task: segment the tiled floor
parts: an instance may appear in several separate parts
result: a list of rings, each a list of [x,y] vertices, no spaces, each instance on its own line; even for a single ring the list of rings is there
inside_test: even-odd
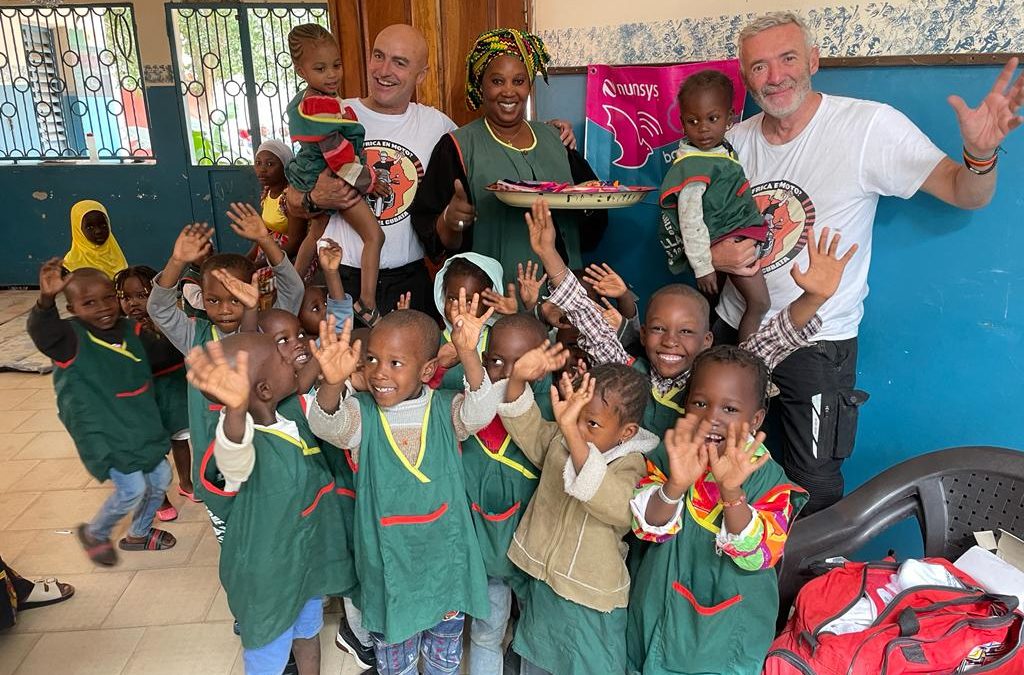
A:
[[[0,373],[0,556],[22,575],[31,578],[57,577],[76,586],[76,596],[64,603],[21,613],[15,627],[0,634],[0,675],[147,675],[172,674],[225,675],[243,672],[239,639],[232,632],[231,617],[217,574],[219,550],[202,507],[172,496],[181,516],[166,526],[179,540],[175,548],[161,552],[122,552],[116,568],[98,568],[89,561],[77,542],[73,528],[93,515],[110,490],[92,479],[79,462],[73,444],[57,418],[51,377],[31,374]],[[322,673],[352,675],[361,671],[332,644],[338,618],[335,600],[322,633]],[[122,536],[128,520],[114,536]]]

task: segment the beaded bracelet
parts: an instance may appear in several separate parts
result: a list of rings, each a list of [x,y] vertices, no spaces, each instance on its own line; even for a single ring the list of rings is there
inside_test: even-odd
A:
[[[1002,150],[1001,146],[998,146],[989,158],[980,158],[972,154],[964,147],[962,152],[963,156],[963,162],[968,170],[977,175],[984,175],[993,171],[997,163],[998,157],[998,153]]]
[[[734,507],[742,505],[746,503],[747,499],[745,494],[741,493],[741,495],[735,500],[728,501],[724,500],[725,499],[720,500],[724,508]]]

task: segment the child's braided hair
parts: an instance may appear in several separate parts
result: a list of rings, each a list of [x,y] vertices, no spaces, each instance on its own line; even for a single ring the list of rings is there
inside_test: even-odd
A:
[[[302,57],[304,45],[311,42],[327,41],[336,42],[333,34],[321,25],[314,23],[299,24],[290,30],[288,34],[287,39],[290,55],[293,63],[298,62]]]
[[[650,385],[646,376],[639,371],[623,364],[606,363],[594,367],[590,372],[591,378],[596,381],[594,396],[600,398],[607,404],[614,407],[621,423],[641,423],[650,395]]]
[[[736,365],[751,372],[755,379],[754,384],[758,397],[758,404],[760,408],[766,409],[768,405],[768,396],[770,376],[770,372],[766,363],[761,357],[745,349],[732,345],[718,345],[705,350],[696,356],[691,367],[688,383],[692,383],[700,369],[710,363],[715,363]],[[685,397],[690,397],[688,388]]]
[[[147,292],[152,290],[152,281],[158,273],[153,268],[143,265],[137,266],[130,266],[116,273],[113,279],[115,290],[119,295],[123,292],[125,281],[130,278],[138,278]]]

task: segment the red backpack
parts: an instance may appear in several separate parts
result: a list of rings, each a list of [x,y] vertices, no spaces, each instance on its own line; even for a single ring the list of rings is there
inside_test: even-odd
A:
[[[967,586],[964,590],[945,586],[915,586],[888,598],[883,589],[899,566],[892,558],[872,563],[848,562],[807,583],[797,596],[794,611],[781,635],[772,643],[764,665],[764,675],[872,675],[914,673],[934,675],[959,673],[1024,674],[1024,616],[1016,612],[1017,597],[988,594],[969,576],[944,559],[926,558],[924,562],[940,565]],[[866,629],[839,635],[822,630],[825,626],[848,612],[866,594],[879,608],[877,617]],[[959,670],[968,658],[979,665]]]

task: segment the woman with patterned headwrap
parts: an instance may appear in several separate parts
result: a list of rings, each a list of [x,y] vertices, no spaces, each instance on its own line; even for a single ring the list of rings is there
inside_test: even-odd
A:
[[[484,116],[442,137],[435,147],[411,210],[413,225],[429,257],[436,259],[445,253],[472,251],[501,261],[506,284],[515,280],[517,262],[538,261],[529,244],[523,209],[507,206],[484,188],[499,179],[580,182],[597,178],[592,169],[576,151],[565,147],[553,126],[525,119],[534,77],[539,73],[545,77],[550,58],[540,37],[510,28],[487,31],[479,37],[467,58],[467,105],[470,110],[482,110]],[[593,248],[603,234],[608,219],[604,212],[589,214],[576,211],[558,211],[555,219],[558,249],[573,268],[581,267],[581,251]]]

